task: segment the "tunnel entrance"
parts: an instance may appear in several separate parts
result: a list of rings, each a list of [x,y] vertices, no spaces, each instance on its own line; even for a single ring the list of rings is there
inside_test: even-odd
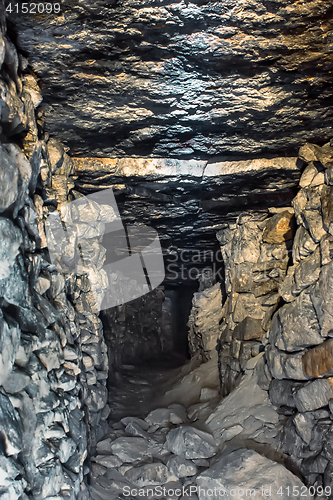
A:
[[[212,248],[203,250],[171,247],[164,249],[165,279],[161,286],[141,297],[121,305],[100,312],[109,359],[109,377],[108,381],[110,414],[110,422],[114,423],[126,416],[143,416],[156,406],[158,399],[179,379],[181,374],[192,363],[189,344],[189,328],[188,323],[195,295],[217,283],[224,289],[222,257],[217,241],[212,244]]]

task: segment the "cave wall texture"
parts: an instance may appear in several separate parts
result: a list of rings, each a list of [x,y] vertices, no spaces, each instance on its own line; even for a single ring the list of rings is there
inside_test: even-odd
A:
[[[50,262],[46,246],[44,224],[47,217],[83,193],[110,185],[130,196],[124,204],[128,222],[142,209],[141,221],[159,219],[163,238],[181,205],[183,211],[173,231],[182,235],[179,243],[190,243],[193,230],[203,245],[217,231],[226,265],[228,298],[224,308],[218,306],[220,295],[218,286],[196,294],[190,320],[192,354],[199,352],[203,360],[211,358],[218,340],[220,373],[224,395],[232,389],[245,366],[258,370],[262,387],[283,417],[279,447],[310,484],[333,485],[332,458],[332,270],[332,146],[304,145],[300,152],[301,163],[296,163],[296,149],[308,139],[324,145],[331,136],[332,8],[330,2],[241,1],[183,3],[157,2],[64,2],[60,16],[10,16],[10,37],[18,45],[20,54],[7,36],[5,18],[1,1],[0,76],[1,97],[0,232],[0,389],[1,475],[0,493],[3,500],[62,498],[86,500],[90,496],[84,476],[89,473],[88,453],[107,428],[107,397],[108,355],[96,306],[86,274],[60,273]],[[263,194],[266,207],[274,200],[283,210],[261,210],[235,219],[240,188],[244,207],[252,204],[250,196]],[[93,255],[96,277],[101,280],[102,252],[97,247]],[[219,439],[219,406],[208,422],[212,431]],[[295,213],[297,233],[288,233],[284,224]],[[95,224],[100,214],[90,206],[85,224]],[[246,271],[236,282],[228,278],[237,266]],[[299,191],[291,207],[289,203],[302,169]],[[260,168],[251,159],[272,154],[281,158],[259,160]],[[178,187],[180,199],[165,199]],[[213,214],[204,212],[203,206],[218,210]],[[181,221],[194,211],[191,223]],[[157,163],[150,164],[146,157],[156,157]],[[104,170],[94,156],[103,159]],[[42,104],[39,84],[45,97]],[[272,433],[280,430],[272,423]],[[181,163],[182,159],[198,163]]]
[[[332,450],[332,374],[333,288],[332,284],[333,242],[333,148],[328,142],[323,148],[308,143],[299,149],[299,157],[304,162],[299,191],[291,205],[278,209],[274,208],[255,214],[244,213],[232,224],[217,234],[225,264],[227,297],[222,308],[216,306],[217,285],[195,295],[189,323],[191,344],[196,346],[196,353],[208,358],[214,350],[213,337],[217,343],[222,394],[226,397],[208,418],[207,423],[216,438],[226,442],[244,431],[242,424],[229,429],[224,424],[228,409],[228,404],[232,405],[233,389],[239,385],[245,370],[256,369],[260,387],[265,391],[281,417],[272,426],[279,439],[278,449],[285,454],[287,467],[303,475],[306,485],[333,486]],[[255,433],[260,426],[254,411],[250,439],[264,443],[266,438]],[[267,425],[270,418],[266,415]],[[202,321],[206,317],[210,322]]]
[[[32,16],[13,14],[9,18],[18,33],[17,44],[26,53],[43,89],[44,103],[38,119],[46,118],[46,128],[71,148],[71,155],[99,157],[142,156],[188,158],[208,158],[215,155],[251,156],[255,155],[295,153],[300,143],[309,140],[323,142],[330,138],[332,114],[332,5],[330,0],[295,1],[277,0],[228,0],[219,2],[200,0],[175,2],[168,0],[79,1],[62,0],[61,14]]]
[[[71,185],[68,177],[73,165],[61,144],[53,139],[48,140],[40,136],[35,117],[35,109],[42,100],[35,77],[27,69],[26,60],[18,55],[14,46],[7,37],[3,3],[1,3],[0,74],[1,95],[0,232],[0,427],[1,442],[0,461],[0,495],[3,500],[28,499],[44,500],[50,498],[86,499],[90,497],[84,477],[89,471],[87,467],[88,451],[104,433],[108,414],[106,382],[108,374],[108,358],[100,320],[96,312],[96,305],[90,299],[86,274],[62,273],[51,263],[46,245],[44,222],[50,213],[57,213],[62,205],[72,199],[67,197]]]

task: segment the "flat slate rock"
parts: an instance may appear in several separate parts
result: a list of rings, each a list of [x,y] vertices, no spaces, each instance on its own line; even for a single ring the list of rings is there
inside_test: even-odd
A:
[[[148,442],[144,439],[140,437],[119,437],[111,444],[111,448],[113,453],[117,456],[124,462],[133,462],[139,460],[148,455]]]
[[[186,459],[203,458],[209,458],[216,454],[217,448],[215,441],[212,435],[208,433],[189,426],[181,426],[170,431],[167,436],[165,446],[166,449],[174,454]]]
[[[140,467],[136,467],[131,469],[125,473],[125,477],[132,483],[140,487],[151,485],[163,485],[170,481],[177,481],[178,477],[163,464],[159,463],[154,463],[150,464],[146,464]]]

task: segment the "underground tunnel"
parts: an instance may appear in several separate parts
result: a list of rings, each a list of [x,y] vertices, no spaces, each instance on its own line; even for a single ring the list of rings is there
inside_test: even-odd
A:
[[[333,193],[332,4],[327,0],[228,0],[224,1],[118,0],[30,2],[0,0],[0,450],[0,500],[119,500],[143,498],[170,500],[208,500],[258,498],[333,499]]]

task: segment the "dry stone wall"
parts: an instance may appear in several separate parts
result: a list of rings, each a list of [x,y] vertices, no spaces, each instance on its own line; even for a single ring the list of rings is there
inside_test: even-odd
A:
[[[167,328],[172,319],[168,317],[164,309],[167,303],[165,301],[165,295],[162,289],[158,288],[147,294],[125,304],[103,311],[101,317],[103,322],[105,339],[108,347],[109,357],[109,368],[110,374],[113,374],[125,364],[139,364],[171,352],[173,347],[173,332],[171,328]]]
[[[333,146],[328,143],[322,147],[306,144],[300,148],[299,157],[303,164],[303,171],[300,181],[300,188],[291,206],[284,209],[271,209],[267,212],[241,215],[235,224],[217,234],[225,264],[227,297],[222,310],[221,334],[218,343],[222,395],[228,394],[238,383],[249,364],[249,359],[257,355],[260,351],[264,353],[256,368],[260,386],[267,394],[280,415],[279,451],[285,454],[289,468],[303,475],[308,485],[333,487],[332,453],[333,387],[332,337],[333,333],[333,184],[332,180]],[[214,309],[213,304],[205,309],[208,316]]]
[[[294,217],[292,208],[281,208],[263,212],[248,214],[244,213],[239,216],[235,224],[231,224],[225,229],[216,234],[221,246],[221,251],[225,265],[225,282],[227,297],[221,313],[222,319],[220,326],[221,333],[218,346],[222,389],[223,395],[228,394],[234,386],[248,359],[258,354],[262,348],[261,343],[265,332],[269,328],[272,314],[278,306],[280,299],[278,289],[285,276],[288,264],[291,242],[294,232]]]
[[[88,453],[107,428],[106,419],[108,415],[106,380],[108,376],[107,348],[103,339],[102,326],[96,310],[96,297],[91,294],[87,273],[63,273],[51,262],[46,246],[45,223],[50,216],[62,213],[61,208],[80,195],[72,190],[71,180],[72,162],[59,142],[41,133],[41,124],[36,119],[36,109],[41,101],[37,80],[29,73],[26,60],[20,55],[6,35],[5,20],[2,12],[2,33],[0,39],[1,135],[0,194],[0,431],[2,444],[0,454],[0,495],[3,500],[26,499],[44,500],[48,498],[90,499],[85,479],[88,472]],[[97,244],[92,257],[97,280],[103,261],[103,253]],[[86,224],[95,223],[99,216],[90,208]]]
[[[331,183],[331,174],[333,163],[333,148],[330,143],[320,147],[308,143],[300,149],[299,156],[307,164],[300,181],[300,189],[293,202],[298,228],[293,242],[292,253],[292,264],[288,269],[287,275],[279,290],[281,296],[285,303],[274,315],[271,326],[265,341],[265,354],[268,371],[272,379],[269,386],[269,393],[271,401],[278,406],[278,410],[285,418],[281,439],[281,449],[290,455],[292,464],[300,470],[309,483],[333,487],[332,450],[332,374],[331,337],[333,333],[333,237],[333,214],[332,210],[333,190]]]

